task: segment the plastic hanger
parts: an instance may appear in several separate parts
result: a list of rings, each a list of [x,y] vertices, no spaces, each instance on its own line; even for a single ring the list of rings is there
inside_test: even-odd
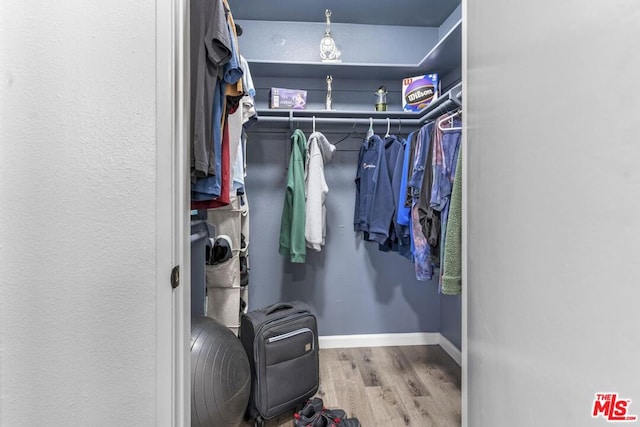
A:
[[[367,130],[367,140],[373,136],[375,132],[374,133],[373,124],[373,118],[371,117],[368,119],[370,120],[368,132]]]
[[[315,133],[316,131],[316,118],[314,115],[312,118],[312,132]]]
[[[439,130],[444,132],[445,131],[456,131],[464,129],[461,127],[453,127],[453,118],[460,115],[462,112],[462,110],[458,110],[458,111],[443,118],[439,120],[437,125]],[[450,125],[450,127],[443,127],[443,123],[447,121],[449,121]]]
[[[389,137],[390,137],[390,119],[391,118],[387,117],[387,130],[385,135],[385,139]]]

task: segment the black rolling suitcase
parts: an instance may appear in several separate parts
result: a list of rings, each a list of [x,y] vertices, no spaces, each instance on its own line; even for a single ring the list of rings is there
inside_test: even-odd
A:
[[[240,339],[247,353],[251,367],[252,377],[251,395],[246,415],[255,420],[255,426],[262,426],[265,419],[271,419],[287,411],[301,406],[317,392],[319,384],[319,367],[317,325],[316,318],[305,303],[294,301],[289,303],[278,303],[259,310],[252,311],[242,316],[240,330]]]

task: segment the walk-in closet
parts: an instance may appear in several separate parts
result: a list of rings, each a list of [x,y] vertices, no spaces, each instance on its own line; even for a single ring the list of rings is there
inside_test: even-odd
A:
[[[460,0],[394,3],[357,1],[304,4],[292,1],[269,5],[262,2],[229,0],[231,36],[238,51],[237,65],[242,71],[239,113],[222,110],[228,121],[215,132],[222,134],[239,122],[243,126],[231,148],[231,200],[226,204],[206,195],[211,178],[193,177],[200,161],[192,155],[192,314],[216,318],[238,336],[242,313],[284,301],[303,301],[317,318],[321,384],[317,393],[328,407],[341,408],[365,426],[460,426],[461,366],[461,206],[457,203],[457,230],[450,230],[458,271],[443,277],[447,216],[451,202],[455,171],[462,150],[463,94],[461,79],[462,14]],[[204,73],[196,56],[211,35],[202,31],[204,0],[192,3],[190,44],[193,127],[203,115],[199,89]],[[307,225],[302,224],[303,237],[285,229],[298,220],[287,218],[285,197],[297,197],[291,185],[298,159],[303,161],[303,193]],[[320,172],[309,170],[310,146],[322,140]],[[371,224],[356,211],[384,209],[383,226]],[[308,181],[319,172],[320,204],[309,208],[314,191]],[[265,425],[291,425],[291,410]],[[322,221],[313,243],[309,222]],[[378,196],[384,178],[391,193]],[[368,163],[374,149],[380,156],[374,166]],[[375,181],[377,186],[368,202],[367,188]],[[213,120],[221,120],[214,101]],[[397,223],[402,209],[406,222]],[[298,94],[300,105],[288,98]],[[219,68],[229,76],[229,65]],[[381,175],[367,174],[376,167]],[[304,154],[294,159],[301,146]]]
[[[640,72],[640,4],[637,0],[591,1],[417,0],[256,0],[56,1],[1,0],[0,13],[0,426],[277,427],[437,426],[442,427],[572,427],[637,426],[640,415],[639,267],[637,246],[640,239],[640,146],[635,118],[640,106],[635,90]],[[418,111],[403,111],[404,85]],[[460,282],[456,262],[446,262],[453,253],[462,253]],[[408,220],[417,239],[404,240]],[[396,218],[386,226],[390,206],[398,208]],[[437,251],[435,229],[447,240]],[[461,201],[462,224],[452,222]],[[460,233],[461,252],[449,244]]]

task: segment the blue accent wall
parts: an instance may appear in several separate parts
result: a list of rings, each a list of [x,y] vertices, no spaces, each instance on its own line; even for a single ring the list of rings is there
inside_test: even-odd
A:
[[[439,27],[413,27],[332,23],[331,28],[332,36],[342,55],[341,61],[347,63],[416,64],[438,43]],[[287,61],[304,61],[319,62],[320,42],[324,35],[326,25],[322,22],[316,23],[262,21],[246,21],[238,19],[237,21],[245,30],[240,40],[240,48],[243,55],[250,60]]]
[[[271,129],[264,125],[258,131],[250,132],[248,144],[248,174],[246,182],[250,208],[250,278],[249,307],[254,309],[279,301],[298,299],[310,304],[318,317],[320,335],[337,335],[424,332],[440,332],[440,299],[435,282],[420,282],[415,279],[413,263],[395,253],[380,253],[376,245],[361,240],[353,231],[353,210],[355,198],[354,181],[360,137],[351,138],[339,144],[331,162],[325,166],[326,179],[330,189],[327,199],[327,244],[321,253],[308,252],[306,264],[292,264],[278,253],[278,242],[290,143],[288,129]],[[334,142],[342,138],[352,130],[348,125],[343,131],[336,128],[326,129],[319,125],[318,130],[323,131],[330,141]],[[355,132],[364,134],[367,127],[362,127]],[[375,129],[383,134],[387,130]],[[310,129],[303,129],[307,135]]]
[[[461,349],[461,324],[462,320],[461,311],[461,296],[459,295],[454,296],[444,295],[440,295],[440,333],[459,349]]]

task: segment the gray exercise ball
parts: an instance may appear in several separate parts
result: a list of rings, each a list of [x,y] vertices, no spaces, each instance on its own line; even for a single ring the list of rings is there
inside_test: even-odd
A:
[[[191,316],[191,410],[192,426],[211,427],[237,427],[241,424],[250,396],[251,378],[249,361],[243,347],[238,339],[226,326],[211,318],[203,316]]]

